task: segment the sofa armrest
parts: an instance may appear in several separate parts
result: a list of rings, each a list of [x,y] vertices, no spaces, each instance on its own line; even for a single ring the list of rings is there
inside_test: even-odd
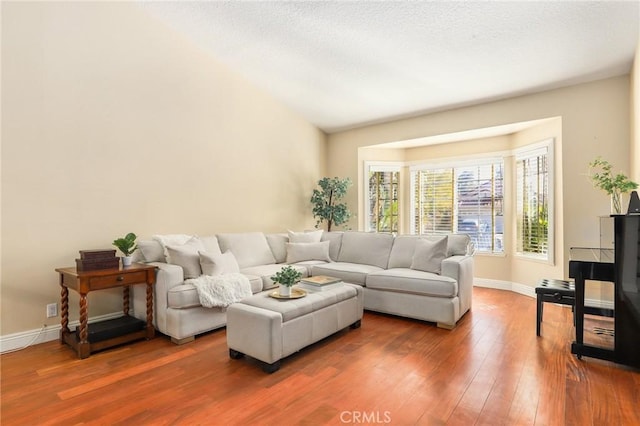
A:
[[[459,255],[446,258],[442,263],[442,270],[441,274],[444,276],[450,277],[456,280],[458,284],[458,294],[460,301],[460,314],[462,314],[471,308],[472,303],[473,283],[473,269],[474,263],[473,256],[469,255],[463,256]]]

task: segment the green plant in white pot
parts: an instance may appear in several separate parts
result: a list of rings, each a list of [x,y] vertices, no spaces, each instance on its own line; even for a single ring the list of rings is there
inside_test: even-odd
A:
[[[117,239],[113,241],[113,245],[117,247],[123,254],[122,261],[123,266],[127,266],[131,265],[131,255],[137,248],[135,241],[137,237],[134,233],[128,233],[125,237]]]
[[[613,167],[608,161],[604,160],[600,157],[598,157],[589,164],[589,173],[588,175],[591,180],[594,187],[604,190],[611,198],[611,214],[622,214],[622,208],[621,194],[626,193],[638,188],[638,184],[630,180],[627,176],[622,173],[614,174],[612,171]]]
[[[271,277],[273,282],[279,284],[279,293],[281,296],[288,297],[291,295],[291,287],[297,283],[302,277],[302,273],[301,273],[291,266],[285,266],[278,272]]]

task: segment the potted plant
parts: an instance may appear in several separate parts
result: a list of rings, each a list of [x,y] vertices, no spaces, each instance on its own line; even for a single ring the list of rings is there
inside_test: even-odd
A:
[[[122,261],[123,266],[129,266],[131,263],[131,255],[137,248],[135,241],[137,237],[134,233],[128,233],[125,237],[117,239],[113,241],[113,245],[117,247],[123,254]]]
[[[611,198],[611,214],[622,214],[622,209],[621,194],[626,193],[638,188],[638,184],[630,180],[627,176],[622,173],[614,174],[612,171],[613,166],[608,161],[604,160],[600,157],[598,157],[589,164],[589,176],[594,187],[604,190]]]
[[[291,287],[299,281],[302,277],[302,273],[301,273],[291,266],[284,266],[281,270],[271,277],[274,283],[279,284],[279,292],[281,296],[288,297],[291,295]]]
[[[310,202],[313,204],[313,216],[317,219],[316,228],[325,220],[327,223],[327,231],[330,232],[333,225],[339,225],[347,222],[351,216],[351,212],[348,209],[346,203],[339,202],[346,194],[348,188],[351,184],[351,180],[348,178],[341,179],[337,177],[331,178],[325,177],[318,181],[319,189],[314,189]]]

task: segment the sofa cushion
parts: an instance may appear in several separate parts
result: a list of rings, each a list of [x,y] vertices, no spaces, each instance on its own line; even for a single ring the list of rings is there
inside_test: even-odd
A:
[[[183,269],[185,279],[199,277],[202,273],[200,263],[199,252],[204,252],[205,248],[202,242],[197,237],[193,237],[184,244],[180,245],[169,245],[165,246],[168,256],[168,263],[181,266]]]
[[[152,239],[159,242],[162,245],[165,257],[168,257],[168,254],[166,250],[166,245],[183,245],[193,237],[192,235],[182,234],[157,234],[152,236]]]
[[[168,308],[183,309],[200,306],[199,296],[196,287],[192,284],[182,284],[173,287],[167,291],[168,303]]]
[[[308,231],[300,232],[288,231],[289,243],[316,243],[320,242],[323,234],[323,230],[317,230],[313,231]]]
[[[307,272],[305,276],[312,276],[312,267],[316,265],[323,265],[327,263],[328,262],[315,260],[309,260],[311,261],[306,261],[298,262],[291,265],[293,265],[306,268]]]
[[[428,272],[405,268],[394,268],[369,274],[366,279],[366,288],[388,291],[416,294],[437,297],[452,298],[458,295],[458,282],[452,278],[439,275]]]
[[[330,241],[329,256],[332,261],[337,261],[339,255],[342,242],[342,239],[344,232],[340,231],[333,231],[329,232],[323,232],[322,236],[321,241]]]
[[[469,251],[469,247],[471,240],[468,234],[448,234],[447,247],[447,257],[458,255],[462,255],[462,256],[470,254]]]
[[[214,254],[203,252],[199,252],[199,259],[202,271],[203,274],[212,276],[230,273],[239,273],[239,266],[232,252],[227,250],[224,254]]]
[[[420,239],[431,241],[441,240],[442,236],[429,236],[407,235],[402,235],[395,238],[389,259],[388,268],[409,268],[413,260],[413,256],[415,249],[416,242]],[[469,249],[470,239],[467,234],[447,234],[447,252],[446,257],[457,255],[467,255]]]
[[[311,243],[286,243],[287,253],[286,263],[297,263],[299,262],[317,260],[322,261],[331,262],[329,255],[330,241],[323,241],[325,242]]]
[[[244,274],[249,280],[249,281],[251,285],[251,289],[253,294],[258,293],[262,291],[263,283],[262,277],[254,275],[248,274]]]
[[[147,262],[166,262],[166,258],[164,253],[164,249],[162,245],[159,241],[155,240],[141,240],[137,242],[138,251],[142,256],[142,261]]]
[[[289,241],[288,235],[285,233],[275,233],[273,234],[266,234],[265,236],[272,252],[274,256],[276,263],[284,263],[286,260],[287,253],[285,244]]]
[[[186,284],[182,283],[169,289],[167,293],[168,301],[167,308],[180,309],[184,309],[201,306],[199,296],[196,287],[192,284]],[[262,278],[257,276],[250,275],[246,275],[251,285],[252,294],[262,291]]]
[[[198,238],[203,244],[205,248],[205,252],[211,254],[222,254],[219,245],[218,241],[216,236],[200,236],[196,238]]]
[[[364,285],[368,274],[383,270],[383,268],[371,265],[353,263],[339,262],[334,262],[311,266],[312,275],[324,275],[338,278],[346,282],[360,285]]]
[[[271,264],[267,265],[262,265],[245,268],[241,268],[240,272],[246,275],[250,275],[257,276],[261,277],[262,281],[262,290],[266,290],[269,289],[274,288],[278,285],[272,282],[271,276],[280,271],[286,265],[280,264]],[[292,265],[295,269],[302,273],[304,277],[308,276],[308,272],[307,267],[303,266],[296,265]]]
[[[260,232],[255,232],[251,233],[226,233],[217,235],[221,251],[225,252],[229,250],[233,253],[241,269],[261,265],[275,264],[276,260],[271,250],[264,234]]]
[[[390,253],[394,238],[392,234],[384,233],[369,233],[363,232],[352,231],[345,232],[342,238],[342,242],[338,261],[343,262],[376,266],[383,269],[387,267]]]
[[[433,241],[424,239],[419,239],[416,244],[415,250],[410,268],[412,269],[440,274],[442,261],[446,258],[447,248],[447,237],[445,236]]]
[[[391,252],[389,257],[388,268],[410,268],[415,250],[416,243],[420,237],[417,235],[403,235],[401,236],[397,236],[394,240]]]

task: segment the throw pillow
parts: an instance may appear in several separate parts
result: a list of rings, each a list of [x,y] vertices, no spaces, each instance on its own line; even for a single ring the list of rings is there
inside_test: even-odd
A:
[[[198,237],[203,244],[207,253],[216,254],[220,254],[222,253],[219,246],[218,240],[216,236],[202,236]]]
[[[202,273],[199,257],[199,252],[206,250],[201,241],[196,237],[193,237],[183,245],[168,245],[165,247],[168,253],[167,259],[168,263],[177,265],[183,268],[185,279],[199,277]]]
[[[311,243],[286,243],[287,253],[287,257],[286,262],[291,264],[299,262],[316,260],[321,261],[332,262],[329,255],[330,241],[323,241],[325,242]]]
[[[274,234],[266,234],[265,236],[273,254],[275,258],[276,263],[284,263],[286,260],[286,256],[287,254],[285,245],[288,241],[288,235],[285,233],[278,233]]]
[[[458,255],[465,255],[469,254],[470,237],[466,234],[448,234],[447,257]]]
[[[159,242],[162,245],[165,257],[169,256],[168,255],[166,248],[167,245],[183,245],[188,241],[194,236],[183,234],[167,234],[163,235],[153,235],[152,239]]]
[[[231,251],[227,251],[222,254],[215,254],[203,252],[199,252],[199,260],[203,275],[214,276],[232,273],[238,273],[240,269],[235,257]]]
[[[160,242],[156,240],[141,240],[137,242],[137,246],[145,262],[166,262],[166,258],[164,253],[164,249]]]
[[[416,242],[416,246],[412,261],[410,268],[412,269],[439,274],[441,273],[441,263],[446,258],[447,250],[447,237],[445,236],[437,240],[432,240],[420,239]]]
[[[291,243],[319,243],[321,240],[323,234],[323,230],[318,230],[314,231],[310,231],[300,232],[288,231],[289,241]]]

